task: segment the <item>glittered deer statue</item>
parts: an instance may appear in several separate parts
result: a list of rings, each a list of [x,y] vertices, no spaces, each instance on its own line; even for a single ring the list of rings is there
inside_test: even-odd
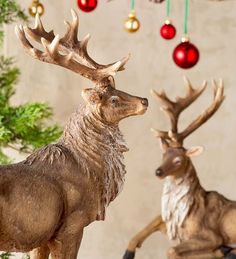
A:
[[[162,213],[133,238],[130,242],[127,250],[123,258],[128,259],[134,258],[136,249],[140,247],[146,238],[156,231],[160,231],[168,235],[169,239],[177,241],[177,245],[169,249],[168,254],[168,258],[173,259],[198,259],[223,258],[223,252],[229,249],[235,248],[236,242],[236,202],[228,200],[220,194],[214,191],[209,192],[204,190],[200,183],[196,172],[190,157],[199,155],[203,151],[203,147],[193,147],[187,150],[183,145],[184,139],[196,130],[210,118],[212,117],[221,105],[224,99],[224,89],[222,81],[218,84],[213,81],[214,91],[214,98],[212,104],[185,129],[180,133],[178,129],[178,123],[180,114],[200,96],[204,91],[206,87],[205,81],[203,86],[197,89],[193,88],[187,79],[188,93],[184,98],[177,97],[175,101],[170,100],[164,92],[159,93],[153,90],[154,95],[160,100],[163,105],[161,108],[169,116],[171,124],[171,130],[168,132],[155,130],[156,135],[161,141],[161,147],[163,151],[163,160],[161,165],[156,171],[156,176],[164,180],[164,185],[162,197]]]
[[[17,26],[16,33],[26,51],[35,58],[42,61],[58,65],[71,70],[95,82],[95,87],[91,89],[86,89],[81,92],[86,104],[78,109],[72,116],[64,131],[63,135],[58,143],[49,145],[36,151],[23,161],[19,163],[0,167],[0,220],[1,224],[0,239],[0,250],[21,252],[32,251],[32,259],[48,259],[50,254],[52,259],[76,259],[83,233],[84,228],[93,221],[105,219],[105,211],[110,202],[114,200],[122,188],[126,171],[123,162],[123,153],[128,150],[118,126],[119,121],[129,116],[142,114],[147,110],[148,104],[147,99],[133,96],[115,89],[113,77],[117,71],[123,70],[128,58],[109,65],[101,65],[97,63],[88,55],[87,50],[88,37],[81,41],[77,40],[78,20],[76,13],[72,10],[73,22],[67,23],[68,27],[65,36],[61,39],[52,32],[46,32],[38,16],[36,16],[36,27],[32,28]],[[26,36],[43,45],[43,51],[33,47]]]

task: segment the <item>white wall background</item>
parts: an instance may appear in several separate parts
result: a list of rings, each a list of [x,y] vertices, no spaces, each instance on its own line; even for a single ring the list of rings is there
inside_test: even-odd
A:
[[[148,112],[144,116],[130,118],[121,123],[121,127],[129,146],[130,150],[126,155],[127,174],[125,187],[121,195],[112,203],[107,212],[106,222],[95,222],[86,229],[78,258],[91,259],[120,259],[130,238],[160,212],[160,202],[162,187],[162,182],[154,176],[154,171],[160,163],[161,155],[158,142],[149,131],[150,127],[169,128],[168,122],[164,116],[159,110],[157,103],[149,94],[151,88],[159,89],[164,88],[171,97],[184,93],[182,77],[184,73],[190,78],[194,86],[199,86],[204,79],[219,78],[224,78],[227,98],[219,112],[204,126],[190,137],[186,142],[186,146],[197,145],[204,145],[207,149],[202,156],[194,160],[199,176],[204,187],[208,189],[215,189],[232,199],[236,199],[235,183],[236,179],[235,159],[236,155],[236,119],[235,115],[236,101],[236,73],[235,69],[236,61],[236,0],[227,0],[218,2],[203,0],[190,0],[190,33],[192,41],[199,47],[201,54],[201,60],[196,67],[188,71],[184,71],[176,67],[173,63],[171,57],[172,50],[179,42],[182,32],[184,0],[173,1],[173,20],[178,30],[178,34],[175,40],[168,42],[164,41],[159,35],[159,29],[165,18],[165,4],[160,5],[151,3],[147,0],[137,1],[137,13],[142,25],[140,31],[133,35],[123,32],[123,20],[127,17],[131,2],[127,0],[115,0],[107,4],[105,0],[100,0],[98,8],[92,13],[86,14],[79,11],[80,23],[80,38],[89,32],[92,36],[89,48],[92,57],[102,63],[109,63],[131,53],[132,57],[125,72],[119,74],[116,79],[118,88],[143,97],[149,97],[150,105]],[[55,121],[64,124],[68,117],[81,101],[80,92],[82,88],[91,86],[90,82],[69,71],[33,60],[20,48],[15,36],[13,27],[7,27],[6,31],[5,54],[15,56],[22,74],[13,103],[18,103],[36,101],[47,101],[55,110]],[[43,21],[47,29],[54,28],[56,33],[63,34],[64,30],[63,19],[70,19],[70,7],[77,9],[75,0],[65,1],[42,0],[46,9]],[[163,259],[170,244],[166,237],[160,234],[155,234],[146,241],[141,250],[137,254],[137,259]],[[182,119],[183,127],[210,103],[212,94],[209,88],[199,101],[187,111]],[[19,0],[22,6],[27,8],[31,0]]]

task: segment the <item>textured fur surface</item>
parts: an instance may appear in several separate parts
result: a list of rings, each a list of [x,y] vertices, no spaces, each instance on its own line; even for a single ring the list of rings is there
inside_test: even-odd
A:
[[[42,162],[52,164],[52,165],[58,162],[66,164],[66,157],[65,153],[69,151],[79,165],[77,173],[96,183],[100,188],[101,192],[98,196],[98,204],[97,219],[102,221],[105,217],[105,210],[109,203],[115,199],[122,189],[126,171],[125,169],[123,152],[129,151],[127,147],[122,134],[119,129],[118,125],[109,125],[102,122],[94,113],[86,112],[86,106],[81,106],[71,117],[65,129],[64,133],[58,144],[49,145],[35,152],[26,159],[25,164],[33,165],[34,163]]]
[[[197,184],[198,186],[198,181],[192,174],[192,168],[191,163],[185,175],[181,177],[176,179],[171,176],[166,177],[164,184],[162,198],[162,216],[163,220],[166,224],[167,232],[168,237],[172,240],[181,239],[179,228],[181,228],[189,212],[194,201],[194,196],[193,194]]]
[[[85,107],[81,106],[72,116],[65,129],[64,135],[60,141],[60,144],[67,147],[74,155],[76,159],[83,167],[82,173],[87,177],[96,181],[98,184],[103,186],[103,190],[101,194],[100,201],[101,207],[107,207],[112,200],[119,194],[123,186],[125,173],[124,159],[123,152],[129,151],[127,147],[122,134],[119,129],[118,125],[110,125],[105,123],[100,120],[100,116],[93,113],[87,112],[85,111]]]

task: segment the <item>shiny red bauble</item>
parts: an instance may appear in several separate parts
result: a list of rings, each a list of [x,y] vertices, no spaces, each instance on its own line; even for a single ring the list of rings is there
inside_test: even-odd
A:
[[[160,32],[160,33],[162,37],[163,38],[167,40],[173,39],[175,37],[176,33],[176,28],[170,23],[169,22],[165,22],[165,24],[161,27]]]
[[[90,12],[94,10],[97,6],[97,0],[77,0],[78,7],[83,11],[86,12]]]
[[[174,49],[173,54],[173,59],[176,65],[184,69],[188,69],[191,68],[197,64],[200,55],[198,50],[196,46],[188,41],[184,41],[186,42],[182,42]]]

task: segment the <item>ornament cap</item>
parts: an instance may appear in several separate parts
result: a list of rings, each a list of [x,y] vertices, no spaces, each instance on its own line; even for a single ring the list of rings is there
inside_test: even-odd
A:
[[[133,10],[129,13],[128,17],[131,18],[137,17],[136,16],[136,12],[137,11]]]
[[[168,18],[165,20],[165,24],[168,25],[172,24],[172,23],[171,19]]]
[[[190,42],[190,37],[187,35],[183,35],[181,39],[182,44],[183,43],[186,42]]]

